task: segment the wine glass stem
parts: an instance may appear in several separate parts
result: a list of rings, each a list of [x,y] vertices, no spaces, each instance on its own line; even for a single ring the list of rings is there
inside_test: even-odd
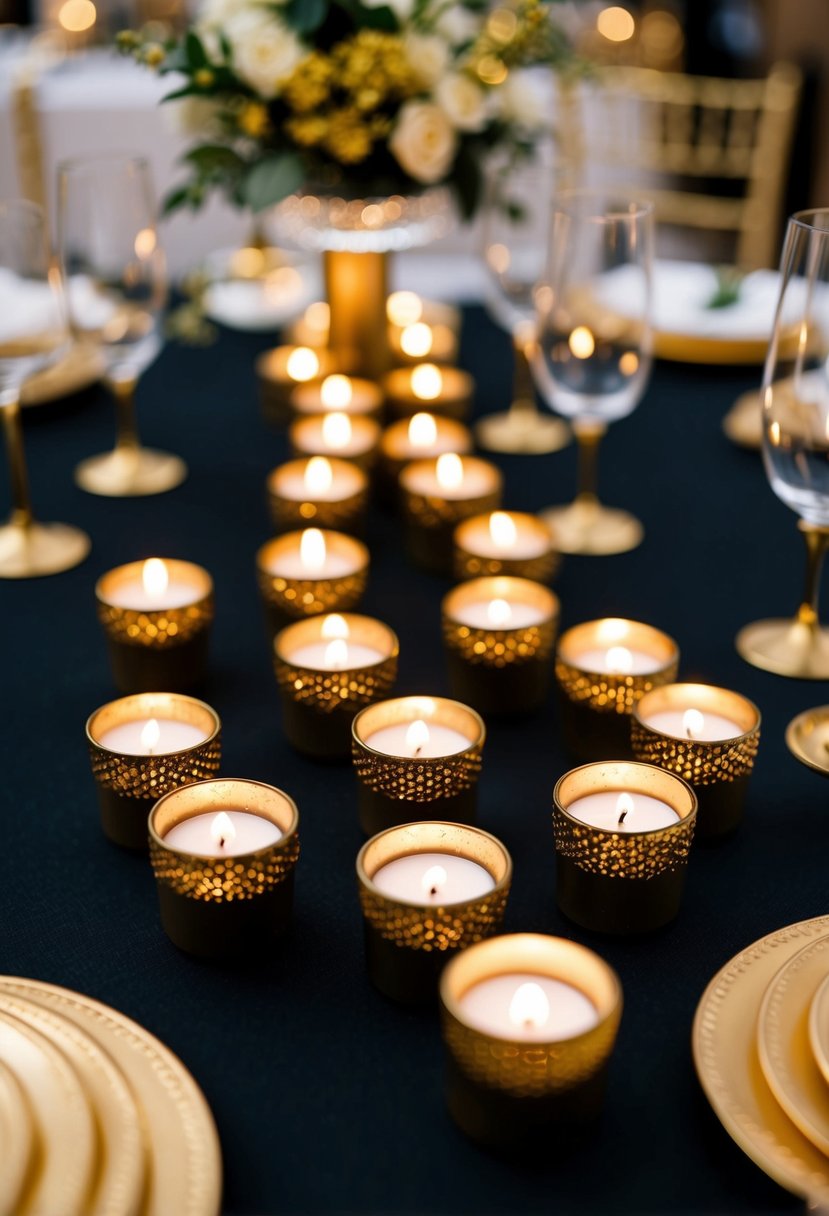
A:
[[[529,411],[536,412],[534,385],[531,371],[530,358],[532,351],[532,343],[517,334],[513,339],[514,355],[514,364],[512,397],[510,412],[523,414]]]
[[[807,551],[806,577],[803,600],[798,610],[797,617],[798,622],[815,629],[819,623],[818,607],[820,578],[823,561],[829,542],[829,528],[813,525],[801,520],[797,525],[804,537]]]
[[[113,381],[111,387],[116,403],[116,447],[121,450],[133,450],[138,448],[140,444],[137,428],[135,408],[135,397],[136,379]]]
[[[28,474],[25,456],[19,394],[9,398],[4,396],[0,403],[9,467],[12,504],[11,522],[14,527],[27,528],[33,521]]]
[[[578,486],[576,502],[586,506],[598,504],[598,451],[600,442],[607,428],[601,423],[574,420],[573,427],[578,447]]]

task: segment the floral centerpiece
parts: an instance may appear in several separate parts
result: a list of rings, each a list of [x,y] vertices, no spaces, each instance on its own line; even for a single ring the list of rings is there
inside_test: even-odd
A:
[[[129,31],[119,35],[120,49],[176,80],[165,101],[179,101],[188,132],[198,140],[184,157],[190,176],[166,199],[166,210],[200,206],[212,191],[222,192],[233,204],[262,211],[299,189],[361,197],[414,194],[436,184],[450,186],[464,218],[472,215],[481,199],[484,161],[493,150],[527,155],[540,131],[551,122],[533,73],[564,65],[570,56],[568,43],[550,0],[504,0],[494,10],[478,0],[455,3],[435,0],[205,0],[195,22],[182,38],[163,44]]]

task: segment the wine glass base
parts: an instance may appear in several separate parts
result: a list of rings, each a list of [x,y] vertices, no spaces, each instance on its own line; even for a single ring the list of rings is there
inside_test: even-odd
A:
[[[25,526],[11,523],[0,527],[0,578],[15,579],[44,576],[59,573],[80,564],[89,553],[91,545],[90,538],[82,531],[71,526],[58,523],[32,523]]]
[[[796,619],[768,619],[749,624],[740,631],[735,641],[737,651],[746,662],[758,668],[780,675],[804,679],[829,679],[829,629],[808,625]]]
[[[75,481],[83,489],[92,494],[114,497],[145,496],[166,492],[180,485],[187,477],[187,466],[181,459],[173,455],[142,447],[128,448],[117,448],[108,453],[88,458],[75,468]]]
[[[552,531],[556,547],[561,553],[602,556],[623,553],[638,547],[644,536],[643,526],[634,516],[620,509],[608,508],[596,503],[586,504],[577,501],[566,506],[548,508],[541,512],[541,517]]]
[[[567,446],[571,441],[572,436],[569,428],[563,421],[542,415],[534,407],[524,410],[511,410],[486,416],[476,423],[474,429],[479,446],[489,451],[516,454],[543,454],[557,451]]]

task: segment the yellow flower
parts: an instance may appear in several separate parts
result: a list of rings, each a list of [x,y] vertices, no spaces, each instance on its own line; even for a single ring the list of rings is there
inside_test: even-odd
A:
[[[316,146],[323,143],[328,133],[328,119],[319,115],[291,117],[285,123],[285,127],[289,135],[299,144],[303,146]]]
[[[193,80],[196,85],[201,88],[208,88],[214,83],[215,77],[213,71],[208,68],[201,68],[194,73]]]
[[[370,129],[364,122],[358,111],[349,107],[345,107],[331,112],[329,123],[329,128],[325,141],[325,147],[335,159],[345,164],[355,164],[365,159],[372,150],[372,138]]]
[[[297,112],[305,113],[323,106],[328,102],[333,71],[333,66],[328,56],[321,52],[315,51],[310,54],[299,64],[283,86],[283,96],[288,105]]]
[[[160,43],[152,42],[145,45],[141,53],[143,61],[148,65],[152,67],[160,65],[166,57],[164,49]]]
[[[269,125],[269,117],[267,108],[259,102],[248,102],[240,112],[237,119],[239,129],[245,134],[253,138],[259,138],[264,134]]]

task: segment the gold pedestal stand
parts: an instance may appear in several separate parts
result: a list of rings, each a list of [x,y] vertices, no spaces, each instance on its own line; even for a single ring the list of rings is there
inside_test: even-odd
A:
[[[326,295],[330,309],[329,345],[335,357],[345,355],[354,360],[353,371],[376,381],[389,370],[390,362],[386,303],[388,292],[388,255],[384,252],[329,251],[324,252],[324,271]]]

